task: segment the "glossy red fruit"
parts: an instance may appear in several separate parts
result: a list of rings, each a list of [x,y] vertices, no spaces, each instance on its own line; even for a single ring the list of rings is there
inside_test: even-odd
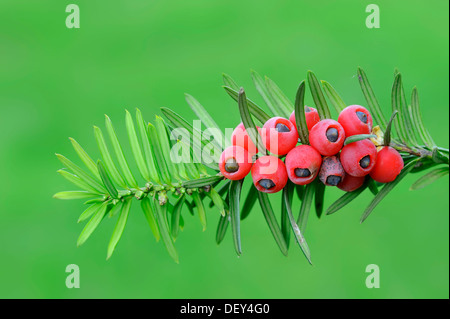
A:
[[[319,153],[325,156],[330,156],[334,155],[338,153],[342,147],[346,136],[343,128],[337,121],[329,119],[325,119],[317,123],[311,130],[309,135],[309,139],[311,146],[315,148]]]
[[[373,121],[371,115],[367,109],[362,106],[358,105],[350,105],[341,112],[338,117],[338,122],[341,124],[345,131],[346,137],[361,134],[370,134],[372,130]]]
[[[367,139],[354,142],[344,146],[340,154],[340,160],[343,167],[346,173],[353,176],[357,177],[361,177],[366,175],[370,173],[373,168],[376,164],[377,158],[377,151],[375,146],[370,140]]]
[[[312,147],[308,145],[299,145],[291,150],[287,155],[285,161],[286,168],[289,179],[294,183],[299,185],[303,185],[311,183],[317,176],[319,172],[322,162],[322,158],[319,152],[318,152]]]
[[[241,122],[234,130],[231,137],[231,141],[232,145],[239,146],[243,147],[245,149],[251,154],[253,155],[258,153],[258,149],[252,141],[249,136],[247,132],[243,123]],[[257,127],[258,131],[261,128]]]
[[[347,192],[351,192],[356,190],[360,188],[364,183],[365,179],[365,177],[358,177],[352,176],[347,174],[342,182],[337,185],[338,188],[342,190]]]
[[[345,180],[345,172],[337,156],[331,156],[325,157],[323,159],[321,168],[319,172],[319,178],[322,183],[328,186],[336,186]]]
[[[374,167],[370,173],[370,176],[376,181],[382,183],[386,183],[394,181],[404,167],[404,163],[402,158],[398,151],[391,147],[385,146],[378,152],[377,157],[377,161]]]
[[[240,180],[244,178],[250,171],[252,167],[252,161],[251,156],[244,147],[236,146],[230,146],[223,151],[220,157],[219,162],[219,168],[222,174],[227,178],[231,180]]]
[[[311,107],[305,106],[305,117],[307,126],[309,131],[313,128],[312,127],[320,121],[320,118],[317,110],[316,109]],[[296,128],[295,111],[293,111],[290,116],[289,119],[294,125]]]
[[[268,151],[273,154],[280,155],[284,155],[288,153],[291,149],[295,147],[298,141],[298,134],[295,126],[292,122],[287,119],[280,117],[275,117],[268,120],[264,125],[261,132],[263,142]]]
[[[256,160],[251,169],[251,173],[254,185],[260,191],[266,193],[275,193],[283,189],[286,184],[288,180],[285,164],[281,160],[276,157],[272,156],[262,156]]]

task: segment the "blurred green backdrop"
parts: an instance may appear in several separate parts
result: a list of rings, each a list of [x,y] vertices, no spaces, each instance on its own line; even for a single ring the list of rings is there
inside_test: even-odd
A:
[[[236,258],[229,232],[220,247],[214,241],[218,212],[213,209],[208,211],[208,229],[203,233],[197,217],[185,215],[186,227],[176,243],[181,264],[172,262],[161,243],[156,243],[137,204],[132,210],[127,227],[113,257],[105,262],[106,249],[115,221],[107,219],[82,248],[76,248],[76,240],[83,225],[75,223],[83,208],[82,201],[59,201],[51,198],[55,192],[74,188],[55,172],[62,166],[53,154],[57,152],[78,160],[67,137],[75,137],[92,155],[98,155],[91,125],[103,126],[105,112],[112,118],[121,139],[125,141],[124,109],[141,108],[147,120],[152,120],[162,106],[169,106],[190,120],[194,118],[184,99],[184,91],[194,95],[211,113],[222,128],[235,126],[239,119],[236,105],[221,88],[221,72],[227,72],[246,88],[250,97],[263,104],[252,85],[249,69],[269,76],[293,99],[298,84],[310,69],[333,84],[347,103],[365,104],[355,75],[357,65],[365,69],[386,114],[390,111],[390,91],[395,66],[402,72],[408,96],[414,84],[419,87],[424,121],[438,145],[448,148],[448,22],[448,1],[376,1],[380,8],[381,29],[367,29],[365,7],[372,1],[210,1],[206,0],[176,1],[96,1],[76,0],[81,12],[81,29],[66,29],[66,2],[2,0],[0,6],[0,213],[0,297],[51,298],[422,298],[449,298],[449,261],[448,176],[417,193],[407,190],[418,175],[409,176],[380,205],[362,226],[358,219],[371,197],[367,192],[341,212],[319,220],[312,215],[306,233],[315,266],[309,266],[295,243],[291,241],[290,257],[285,258],[279,251],[258,208],[242,224],[243,256]],[[73,263],[79,265],[81,272],[81,289],[67,289],[65,267]],[[372,262],[380,266],[381,289],[367,289],[365,267]],[[325,201],[327,206],[342,193],[338,190],[328,190]],[[274,196],[274,207],[279,207],[278,197]]]

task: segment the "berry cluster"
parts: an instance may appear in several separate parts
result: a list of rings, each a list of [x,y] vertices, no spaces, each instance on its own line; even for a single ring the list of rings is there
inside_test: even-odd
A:
[[[242,180],[250,171],[255,186],[259,191],[267,193],[274,193],[283,189],[289,178],[294,184],[305,185],[310,183],[318,177],[322,183],[328,186],[336,186],[341,189],[348,192],[354,191],[363,185],[366,175],[370,175],[375,181],[385,183],[393,181],[403,168],[403,160],[400,154],[393,148],[389,146],[377,147],[368,138],[344,145],[345,138],[355,135],[371,133],[373,124],[371,115],[365,107],[357,105],[352,105],[345,108],[339,115],[337,121],[330,119],[321,120],[316,109],[305,106],[305,117],[308,130],[310,145],[297,145],[299,137],[295,120],[295,111],[291,115],[289,120],[281,117],[275,117],[268,120],[261,128],[257,127],[262,142],[271,155],[260,156],[253,163],[253,159],[259,150],[251,140],[242,123],[237,126],[232,135],[232,145],[223,152],[220,159],[219,168],[225,177],[232,180]],[[280,159],[285,155],[284,162]]]

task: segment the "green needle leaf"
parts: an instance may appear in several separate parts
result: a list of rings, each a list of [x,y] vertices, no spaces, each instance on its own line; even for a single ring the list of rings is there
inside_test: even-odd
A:
[[[296,240],[302,251],[305,256],[310,264],[312,264],[310,251],[306,241],[302,234],[301,230],[300,229],[295,221],[295,219],[292,213],[291,204],[291,200],[289,192],[285,192],[283,189],[283,198],[282,200],[284,201],[287,214],[289,221],[290,224],[295,236]],[[291,186],[287,186],[291,188],[293,187]]]
[[[190,107],[201,121],[207,128],[215,129],[214,140],[217,144],[217,146],[223,150],[222,145],[228,146],[230,145],[229,141],[227,140],[219,127],[209,114],[205,109],[195,98],[188,94],[185,94],[185,98]]]
[[[398,112],[397,110],[394,110],[388,123],[384,134],[384,143],[383,141],[384,146],[389,146],[391,141],[391,131],[392,123],[394,120],[394,119]]]
[[[170,157],[170,151],[171,153],[169,139],[167,133],[166,127],[164,121],[160,116],[156,116],[155,125],[157,133],[159,140],[160,150],[162,154],[166,154],[166,158],[165,161],[167,165],[168,173],[171,181],[173,176],[177,180],[181,180],[178,173],[177,168]]]
[[[196,180],[200,179],[200,173],[197,168],[197,165],[194,163],[192,158],[190,158],[189,161],[184,163],[190,176]],[[184,183],[188,183],[189,186],[189,182],[182,182]],[[194,186],[193,188],[195,188]]]
[[[228,196],[229,189],[229,185],[231,181],[230,179],[224,180],[226,181],[217,187],[215,186],[210,189],[214,189],[214,192],[217,193],[220,198],[221,202],[218,203],[219,207],[224,206],[223,210],[224,209],[221,213],[223,215],[222,213],[226,213],[226,209],[227,204],[226,203],[222,198],[225,194],[225,197]],[[210,208],[216,205],[214,201],[216,200],[212,197],[214,197],[218,196],[213,194],[209,194],[212,200],[209,205]],[[220,183],[220,182],[221,181],[217,182]],[[217,200],[218,202],[218,197]]]
[[[358,135],[354,135],[346,138],[344,142],[344,146],[349,144],[355,142],[370,138],[377,138],[377,136],[373,134],[360,134]]]
[[[266,86],[271,96],[273,101],[277,108],[277,112],[274,114],[281,114],[279,115],[285,118],[289,118],[290,115],[294,107],[292,103],[276,84],[270,78],[266,77],[265,78]]]
[[[227,86],[236,91],[238,91],[240,87],[238,85],[228,74],[223,73],[222,75],[223,79],[224,85]]]
[[[319,182],[317,182],[315,186],[315,197],[314,195],[315,201],[315,208],[317,217],[320,219],[321,216],[323,211],[324,205],[324,199],[325,187],[326,187],[323,183]]]
[[[271,118],[268,114],[261,109],[258,105],[251,100],[247,98],[247,102],[250,113],[262,124],[263,124],[268,120]],[[238,89],[234,89],[226,86],[222,86],[228,94],[237,102],[239,97],[239,87]]]
[[[439,151],[437,147],[434,147],[432,150],[432,159],[435,163],[440,164],[449,164],[449,155],[447,154],[445,154]]]
[[[305,186],[303,185],[296,185],[295,188],[297,195],[297,196],[302,202],[304,195],[304,190]]]
[[[184,195],[183,193],[177,201],[173,209],[172,213],[171,226],[171,230],[172,236],[175,240],[178,236],[178,235],[180,227],[180,223],[181,211],[183,204],[185,201],[185,193]]]
[[[419,159],[420,158],[418,158],[405,165],[405,166],[401,172],[394,181],[385,184],[385,185],[374,198],[364,212],[361,218],[360,222],[363,223],[373,210],[396,185],[414,168],[414,166]]]
[[[191,196],[192,196],[193,199],[198,212],[199,218],[204,232],[206,229],[206,224],[207,226],[206,218],[206,214],[204,206],[199,194],[197,191],[194,191]]]
[[[416,87],[414,87],[412,92],[411,101],[411,108],[414,120],[414,126],[416,131],[419,135],[422,140],[428,147],[432,148],[435,144],[431,136],[428,131],[424,126],[420,110],[420,107],[418,91]]]
[[[57,171],[57,172],[70,182],[75,185],[89,192],[93,193],[97,193],[97,190],[89,185],[81,179],[75,175],[74,175],[67,171],[62,169],[61,169]]]
[[[106,126],[110,139],[112,145],[116,155],[118,161],[125,178],[127,185],[138,188],[138,185],[131,172],[122,150],[121,146],[118,139],[111,121],[109,117],[105,114],[105,120]]]
[[[401,75],[399,72],[395,77],[393,86],[392,87],[391,101],[392,105],[392,112],[398,111],[397,119],[394,120],[394,125],[398,135],[403,142],[405,143],[409,142],[409,140],[406,132],[407,128],[405,127],[405,123],[403,118],[402,101],[402,86]]]
[[[410,114],[406,100],[405,94],[403,86],[401,74],[399,72],[398,74],[400,90],[399,95],[400,93],[400,106],[399,104],[400,110],[401,110],[399,115],[401,119],[403,122],[403,126],[405,130],[405,135],[407,139],[408,145],[413,145],[417,146],[418,145],[414,131],[417,129],[413,126],[413,122],[411,120]]]
[[[235,250],[238,256],[242,253],[241,247],[240,230],[240,210],[239,212],[240,206],[239,202],[240,200],[240,194],[243,180],[238,181],[231,181],[230,186],[229,195],[230,193],[229,200],[229,207],[231,222],[233,237],[234,244]]]
[[[183,160],[182,160],[176,164],[177,166],[178,173],[180,177],[180,178],[185,180],[189,179],[188,174],[187,176],[186,165],[190,160],[187,156],[188,159],[185,161]],[[182,148],[182,143],[179,141],[178,140],[175,144],[177,145],[178,149]],[[186,161],[186,164],[185,163]]]
[[[278,246],[283,254],[286,256],[288,255],[288,249],[287,245],[275,216],[267,194],[262,192],[257,191],[258,197],[261,208],[267,223]]]
[[[300,229],[303,234],[305,231],[307,222],[311,207],[315,190],[315,184],[317,183],[321,183],[321,182],[317,180],[307,185],[306,184],[304,191],[302,203],[297,221],[297,224],[300,225]]]
[[[229,183],[232,181],[228,179],[226,179],[222,184],[214,188],[222,197],[224,194],[228,194],[229,188]]]
[[[431,184],[440,178],[449,174],[449,167],[447,166],[448,167],[443,167],[437,168],[424,175],[417,180],[410,188],[410,190],[416,190],[421,189]]]
[[[178,254],[174,246],[173,240],[169,233],[169,229],[166,218],[167,204],[162,206],[152,200],[152,206],[156,207],[156,215],[162,239],[164,243],[169,254],[176,263],[180,263],[179,262]]]
[[[165,154],[161,148],[160,142],[158,136],[157,130],[153,124],[149,123],[148,126],[148,130],[149,140],[152,148],[162,181],[171,186],[171,179],[168,167],[168,164],[163,154]]]
[[[194,153],[194,157],[196,160],[194,162],[195,165],[197,170],[200,174],[201,176],[205,176],[209,174],[208,173],[204,165],[201,164],[199,160],[197,160],[196,156],[195,158],[195,154]]]
[[[151,145],[150,144],[147,130],[147,126],[143,118],[141,111],[138,109],[136,109],[136,122],[139,133],[142,143],[145,157],[145,161],[146,161],[150,179],[152,181],[159,183],[161,182],[157,171],[152,153]]]
[[[160,240],[160,232],[158,224],[156,218],[156,213],[154,208],[152,205],[152,203],[148,197],[145,197],[145,198],[141,200],[141,207],[145,217],[155,238],[157,242]]]
[[[109,151],[106,145],[102,132],[98,127],[94,126],[94,132],[98,147],[100,151],[103,160],[105,164],[105,167],[116,184],[117,184],[124,188],[127,188],[127,186],[119,172],[116,167],[112,159]]]
[[[78,247],[82,245],[90,236],[93,233],[100,223],[105,215],[107,210],[108,202],[104,202],[98,210],[91,218],[82,231],[77,241],[77,245]]]
[[[368,104],[369,110],[373,117],[375,121],[380,127],[384,131],[387,126],[387,122],[382,112],[375,95],[366,75],[364,71],[358,66],[358,79],[364,96]]]
[[[211,176],[199,178],[194,180],[187,181],[182,183],[182,186],[186,188],[197,188],[207,186],[213,184],[213,183],[219,181],[217,180],[223,179],[223,176],[217,175],[213,176]]]
[[[257,197],[257,192],[258,192],[256,188],[252,183],[248,192],[241,211],[241,220],[243,220],[248,216],[252,209],[256,201]]]
[[[216,243],[219,244],[221,243],[226,233],[227,228],[228,228],[230,216],[229,217],[229,213],[228,213],[224,216],[220,216],[220,217],[216,232]]]
[[[440,164],[434,162],[433,160],[426,158],[422,158],[417,162],[415,166],[412,170],[411,173],[416,173],[421,172],[428,169],[438,165]],[[405,159],[404,162],[406,164],[410,162],[411,160],[406,161]]]
[[[132,117],[128,110],[126,110],[126,118],[125,122],[130,144],[131,146],[132,152],[142,177],[147,181],[151,181],[151,178],[145,161],[143,155],[138,139],[134,125]]]
[[[252,79],[255,86],[258,92],[261,96],[271,112],[276,116],[277,116],[277,109],[275,105],[273,104],[275,103],[272,99],[272,97],[268,89],[264,80],[256,71],[252,70],[251,71]]]
[[[295,105],[295,119],[298,133],[302,144],[309,145],[309,132],[306,121],[305,110],[304,98],[305,94],[305,81],[303,80],[300,84],[296,94]]]
[[[96,166],[94,162],[91,158],[79,144],[75,139],[71,138],[69,138],[76,152],[79,156],[80,158],[86,166],[93,174],[95,178],[99,181],[100,181],[100,176]]]
[[[91,217],[92,215],[98,211],[101,206],[102,206],[103,202],[98,202],[100,203],[95,203],[88,207],[79,217],[77,222],[80,223]]]
[[[311,94],[312,96],[321,120],[325,119],[329,119],[331,118],[331,114],[330,112],[324,96],[322,92],[320,84],[315,75],[312,71],[308,71],[307,74],[308,83],[310,88]]]
[[[108,196],[106,195],[101,195],[101,197],[93,198],[88,200],[84,202],[84,205],[88,205],[96,203],[103,203],[106,199],[107,201]]]
[[[367,176],[368,182],[368,186],[369,190],[373,193],[372,194],[376,196],[377,195],[379,191],[377,186],[375,182],[372,178],[368,177]]]
[[[102,162],[99,159],[97,163],[99,173],[100,173],[101,178],[108,192],[111,196],[112,198],[117,199],[118,197],[118,192],[111,180],[104,167]]]
[[[337,200],[327,209],[326,214],[326,215],[330,215],[336,212],[348,204],[360,195],[367,187],[367,183],[365,184],[359,188],[351,192],[347,192],[343,195]]]
[[[290,233],[291,225],[290,225],[288,209],[290,209],[290,207],[292,203],[293,192],[294,190],[293,186],[288,183],[283,189],[282,193],[281,210],[281,231],[285,240],[287,246],[289,249],[290,241]],[[286,200],[284,199],[286,196]]]
[[[121,212],[123,201],[117,201],[114,205],[110,210],[108,214],[108,217],[111,218],[118,214],[120,212]]]
[[[64,192],[59,192],[53,195],[53,198],[58,199],[66,200],[81,199],[96,197],[100,196],[99,195],[98,193],[92,193],[84,191],[62,191]]]
[[[207,193],[206,194],[211,198],[212,202],[217,208],[221,214],[221,215],[225,215],[225,206],[223,200],[221,196],[216,190],[214,187],[211,187],[210,191]]]
[[[97,192],[102,194],[106,192],[106,189],[95,180],[83,170],[64,156],[59,154],[56,154],[57,157],[65,167],[72,171],[75,175],[87,184]]]
[[[131,197],[124,202],[116,205],[122,205],[121,212],[117,221],[111,238],[108,246],[107,253],[107,260],[111,257],[122,235],[127,222],[128,217],[132,200]]]
[[[245,92],[242,87],[239,92],[239,96],[238,103],[240,115],[245,128],[251,140],[261,153],[264,154],[267,152],[265,147],[253,121],[250,114],[247,103],[246,98]]]
[[[323,90],[332,104],[335,108],[337,113],[339,114],[342,110],[346,108],[347,106],[340,96],[332,86],[327,81],[321,80],[321,82]]]

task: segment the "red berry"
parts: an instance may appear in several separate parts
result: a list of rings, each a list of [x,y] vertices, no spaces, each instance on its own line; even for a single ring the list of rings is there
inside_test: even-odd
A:
[[[317,123],[311,130],[309,135],[309,139],[311,146],[315,148],[319,153],[325,156],[330,156],[334,155],[338,153],[342,147],[345,139],[345,132],[341,125],[336,121],[330,119],[326,119]]]
[[[347,192],[351,192],[359,188],[364,184],[365,178],[366,177],[358,177],[352,176],[347,174],[342,182],[337,185],[338,188],[342,190]]]
[[[308,145],[299,145],[290,151],[287,155],[285,161],[287,173],[290,180],[294,183],[299,185],[303,185],[311,183],[315,179],[319,172],[322,162],[322,158],[320,154],[312,147]]]
[[[337,156],[330,156],[328,157],[324,157],[321,168],[319,172],[319,178],[322,182],[324,184],[328,186],[336,186],[344,180],[345,176],[345,172]]]
[[[263,156],[258,158],[254,164],[251,169],[251,173],[254,185],[259,191],[267,193],[275,193],[283,189],[287,182],[288,178],[285,165],[281,160],[276,157],[272,156]]]
[[[376,181],[382,183],[386,183],[394,181],[403,168],[404,164],[403,160],[400,154],[395,149],[391,147],[385,146],[378,152],[377,157],[377,161],[374,167],[370,173],[370,176]]]
[[[366,139],[355,142],[349,144],[344,146],[340,154],[340,160],[344,169],[347,174],[357,177],[361,177],[366,175],[370,173],[370,172],[376,164],[377,158],[377,151],[375,146],[370,140]]]
[[[320,121],[320,118],[318,113],[316,109],[311,107],[305,106],[305,117],[307,126],[309,131],[313,128],[312,127]],[[289,119],[294,125],[296,128],[295,111],[293,111],[290,116]]]
[[[232,145],[240,146],[246,149],[249,153],[253,155],[258,153],[258,149],[255,145],[251,140],[247,132],[243,123],[241,122],[235,129],[231,135],[231,139]],[[257,127],[258,131],[261,128]]]
[[[345,131],[346,137],[361,134],[370,134],[372,127],[372,118],[368,110],[362,106],[358,105],[350,105],[341,112],[338,117],[338,122],[341,124]]]
[[[264,125],[261,133],[264,144],[269,152],[273,154],[280,155],[284,155],[288,153],[292,148],[294,148],[298,141],[298,134],[295,125],[290,121],[284,118],[280,117],[275,117],[268,120]]]
[[[252,166],[252,162],[251,155],[243,147],[237,146],[230,146],[223,151],[219,160],[219,168],[222,174],[227,178],[231,180],[240,180],[244,178],[250,171]]]

